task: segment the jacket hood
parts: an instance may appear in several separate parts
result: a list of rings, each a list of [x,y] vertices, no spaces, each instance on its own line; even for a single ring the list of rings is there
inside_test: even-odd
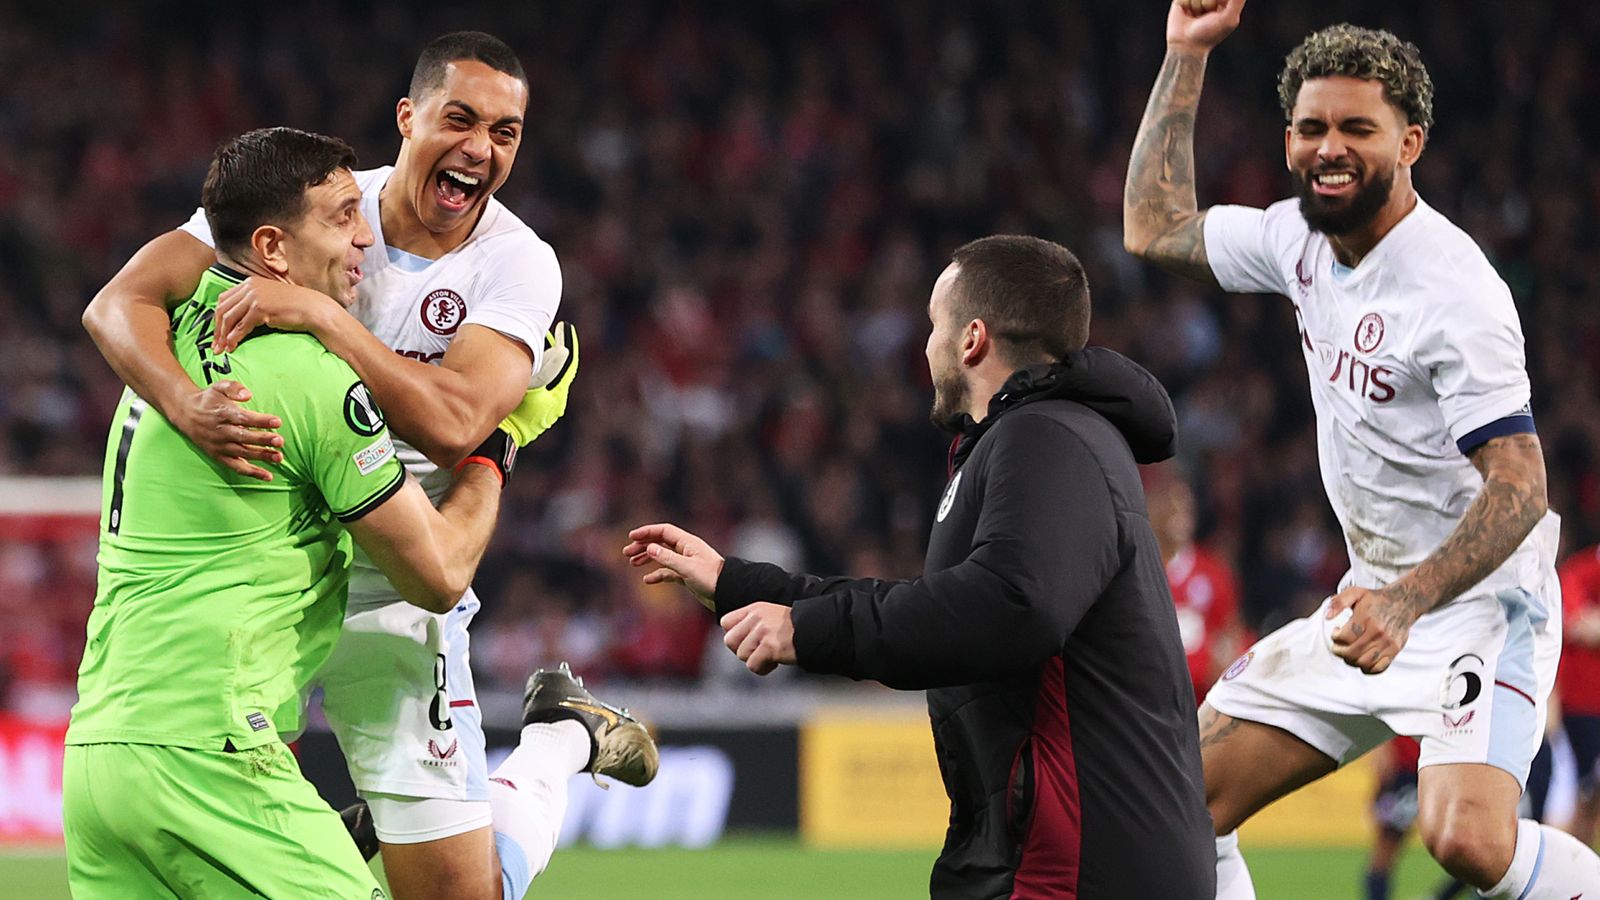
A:
[[[1005,413],[1024,404],[1046,399],[1064,399],[1085,405],[1108,420],[1124,436],[1137,463],[1146,464],[1167,460],[1175,454],[1177,439],[1176,415],[1169,394],[1156,378],[1141,366],[1119,353],[1103,347],[1088,347],[1070,354],[1059,363],[1025,368],[1014,373],[991,399],[986,417],[979,423],[966,417],[951,460],[958,467],[985,431]]]

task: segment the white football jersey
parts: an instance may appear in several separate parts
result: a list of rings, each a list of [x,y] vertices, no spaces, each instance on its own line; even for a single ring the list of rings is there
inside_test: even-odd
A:
[[[526,345],[532,352],[534,370],[541,364],[545,336],[555,319],[562,287],[561,272],[553,249],[493,196],[466,242],[418,271],[391,261],[382,230],[378,196],[393,170],[392,165],[353,173],[363,193],[362,211],[374,232],[375,244],[365,252],[357,300],[349,310],[371,333],[402,356],[436,365],[463,324],[486,326]],[[364,555],[358,552],[351,582],[351,609],[399,600],[398,595]],[[452,478],[407,444],[395,439],[399,458],[437,504]],[[181,229],[212,246],[211,233],[202,208]]]
[[[1284,294],[1294,304],[1316,417],[1321,478],[1345,536],[1351,567],[1340,586],[1384,586],[1423,560],[1451,533],[1481,488],[1483,479],[1463,453],[1498,435],[1533,430],[1522,330],[1510,291],[1471,237],[1421,200],[1353,270],[1338,267],[1328,238],[1310,230],[1292,198],[1262,210],[1237,206],[1212,206],[1204,222],[1205,251],[1217,280],[1228,292]],[[1468,594],[1539,585],[1553,573],[1559,518],[1550,513],[1504,564]]]

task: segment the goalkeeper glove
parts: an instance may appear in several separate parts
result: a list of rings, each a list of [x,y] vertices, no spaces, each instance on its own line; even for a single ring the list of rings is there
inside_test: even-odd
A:
[[[525,446],[551,427],[566,411],[570,389],[579,365],[579,345],[575,327],[563,322],[555,325],[553,332],[546,336],[546,348],[541,366],[533,375],[530,388],[521,402],[499,426],[513,437],[518,447]]]

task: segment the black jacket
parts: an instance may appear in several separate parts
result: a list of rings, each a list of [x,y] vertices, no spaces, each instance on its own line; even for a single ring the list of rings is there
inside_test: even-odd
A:
[[[1148,518],[1136,462],[1156,462],[1174,453],[1175,421],[1169,397],[1152,375],[1112,350],[1089,348],[1056,365],[1018,371],[992,400],[983,422],[967,426],[953,453],[953,475],[938,508],[922,578],[900,582],[791,575],[774,566],[728,558],[716,590],[718,614],[761,600],[791,605],[799,666],[926,692],[940,769],[953,808],[946,841],[929,885],[934,898],[1208,899],[1214,896],[1214,838],[1204,799],[1193,694],[1160,554]]]

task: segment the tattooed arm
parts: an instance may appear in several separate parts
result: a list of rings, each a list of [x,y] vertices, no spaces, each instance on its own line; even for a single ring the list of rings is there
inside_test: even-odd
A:
[[[1224,0],[1211,11],[1190,11],[1204,8],[1210,0],[1175,0],[1169,11],[1167,26],[1167,54],[1136,136],[1125,184],[1124,211],[1124,245],[1129,252],[1158,264],[1172,272],[1217,286],[1205,252],[1203,227],[1204,213],[1198,210],[1194,181],[1194,124],[1208,53],[1237,26],[1244,0]]]
[[[1354,608],[1353,617],[1334,634],[1335,654],[1372,675],[1384,670],[1404,644],[1411,625],[1422,614],[1462,594],[1493,572],[1518,548],[1547,512],[1546,476],[1540,441],[1534,433],[1524,433],[1495,438],[1472,451],[1469,457],[1484,479],[1483,488],[1445,541],[1412,570],[1380,591],[1349,587],[1334,598],[1328,614],[1330,618],[1346,608]]]
[[[1217,286],[1205,252],[1203,220],[1206,214],[1198,210],[1194,180],[1193,129],[1205,64],[1205,54],[1169,49],[1137,135],[1126,179],[1124,203],[1124,245],[1128,251],[1179,275]]]
[[[1495,438],[1473,450],[1469,457],[1484,479],[1484,486],[1452,533],[1430,556],[1389,588],[1411,605],[1425,612],[1457,597],[1492,573],[1517,549],[1547,512],[1546,475],[1541,444],[1536,434],[1526,433]]]

